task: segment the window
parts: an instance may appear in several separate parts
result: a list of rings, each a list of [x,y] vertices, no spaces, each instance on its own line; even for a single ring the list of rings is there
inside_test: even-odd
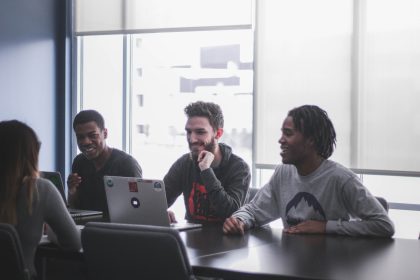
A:
[[[109,136],[107,141],[109,146],[128,151],[142,166],[144,178],[163,178],[174,161],[189,150],[184,129],[186,118],[183,110],[189,103],[200,100],[214,102],[221,106],[225,120],[224,132],[221,141],[231,146],[235,152],[252,166],[253,104],[253,52],[254,42],[252,24],[252,1],[202,1],[198,2],[186,0],[162,4],[157,1],[112,1],[105,3],[94,0],[76,1],[77,68],[78,100],[76,105],[78,110],[91,108],[100,111],[104,116]],[[183,204],[178,201],[174,206],[180,214],[185,211]],[[96,5],[102,9],[91,14]],[[127,14],[121,18],[121,13]]]
[[[305,104],[317,104],[329,113],[337,132],[337,149],[331,158],[361,173],[365,184],[373,194],[387,199],[391,207],[390,216],[396,223],[396,237],[417,238],[418,234],[420,209],[419,189],[420,175],[420,147],[416,144],[420,141],[419,114],[416,109],[420,101],[419,82],[416,77],[420,70],[420,20],[417,14],[420,5],[418,1],[374,0],[359,1],[309,0],[257,0],[256,30],[255,85],[256,90],[255,155],[257,171],[254,176],[258,186],[266,183],[273,172],[273,168],[280,160],[278,142],[281,124],[289,109]]]
[[[186,120],[183,110],[189,103],[200,100],[214,102],[221,106],[225,119],[224,133],[221,141],[227,143],[251,165],[252,136],[253,72],[253,39],[251,30],[226,30],[222,31],[205,31],[141,34],[132,35],[131,50],[132,55],[131,64],[131,100],[139,102],[131,102],[131,152],[139,161],[145,163],[145,171],[148,176],[162,178],[166,173],[173,162],[188,150],[184,128]],[[241,113],[237,112],[241,107]]]
[[[420,204],[418,190],[420,175],[420,149],[417,144],[420,138],[419,114],[415,108],[420,101],[418,74],[420,70],[420,19],[416,14],[420,4],[414,0],[315,0],[258,0],[203,1],[185,0],[173,2],[134,0],[121,1],[75,0],[76,19],[78,86],[77,108],[95,108],[103,113],[110,131],[109,145],[131,152],[139,161],[146,177],[162,177],[177,158],[188,150],[184,129],[186,119],[182,110],[188,103],[198,100],[213,101],[221,105],[225,115],[225,134],[222,140],[228,144],[254,168],[253,185],[258,187],[267,182],[272,173],[272,167],[280,162],[278,142],[282,122],[290,108],[304,104],[317,104],[328,112],[335,126],[338,136],[337,150],[331,158],[357,171],[373,194],[387,199],[391,206],[390,214],[397,226],[397,237],[417,238]],[[410,227],[404,222],[411,218]]]

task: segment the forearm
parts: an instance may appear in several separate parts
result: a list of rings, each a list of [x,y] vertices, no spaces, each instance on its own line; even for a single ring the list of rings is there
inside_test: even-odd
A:
[[[327,221],[326,232],[331,233],[344,235],[357,236],[370,236],[387,237],[391,237],[394,233],[394,226],[392,222],[389,218],[385,216],[386,217],[380,217],[368,220],[342,221],[343,220],[335,221]]]
[[[347,181],[343,190],[343,194],[344,200],[348,206],[350,212],[353,217],[358,217],[358,219],[347,221],[346,220],[340,221],[328,221],[327,226],[327,232],[331,232],[339,234],[343,234],[355,236],[360,236],[365,235],[374,236],[391,237],[394,233],[394,226],[388,215],[376,198],[372,196],[359,180],[354,179]]]
[[[216,176],[211,168],[201,171],[201,177],[208,193],[211,204],[214,205],[218,216],[227,218],[233,214],[237,210],[238,210],[243,203],[244,202],[249,184],[249,181],[246,174],[242,175],[238,175],[235,179],[223,186]]]
[[[256,194],[252,202],[246,204],[232,215],[242,220],[248,228],[256,226],[260,226],[268,223],[279,218],[280,218],[279,205],[277,200],[276,193],[271,185],[267,184]]]
[[[244,223],[244,227],[245,229],[249,229],[255,226],[255,218],[253,214],[244,207],[246,206],[242,207],[231,216],[235,218],[236,218],[243,222]]]

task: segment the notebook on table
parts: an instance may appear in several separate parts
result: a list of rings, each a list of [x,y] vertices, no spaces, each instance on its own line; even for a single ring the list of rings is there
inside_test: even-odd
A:
[[[167,203],[164,183],[162,180],[148,179],[144,179],[132,177],[104,176],[104,184],[111,223],[118,223],[139,224],[170,227],[180,231],[185,230],[199,228],[203,226],[200,224],[184,222],[170,224],[167,211]]]
[[[52,171],[41,171],[40,174],[41,177],[50,180],[53,184],[58,190],[61,195],[64,202],[70,214],[75,221],[84,220],[90,218],[94,219],[98,218],[102,218],[103,214],[101,211],[87,210],[78,209],[70,208],[67,199],[66,200],[65,190],[62,178],[61,173]]]

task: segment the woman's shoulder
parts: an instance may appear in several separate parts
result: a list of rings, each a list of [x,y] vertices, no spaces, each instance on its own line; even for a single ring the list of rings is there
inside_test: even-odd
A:
[[[38,194],[42,197],[47,196],[54,195],[59,192],[58,191],[56,187],[54,186],[52,182],[47,179],[43,178],[37,178],[35,182],[35,187]]]

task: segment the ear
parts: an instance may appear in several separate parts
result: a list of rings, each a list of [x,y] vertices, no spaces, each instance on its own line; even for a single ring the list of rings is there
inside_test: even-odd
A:
[[[108,132],[106,127],[105,129],[104,127],[103,131],[104,135],[104,139],[107,139]]]
[[[306,143],[312,147],[315,147],[315,142],[313,137],[311,137],[313,136],[309,137],[306,139]]]
[[[220,129],[217,129],[216,133],[216,137],[214,137],[218,140],[222,136],[224,131],[223,128],[218,128]]]

